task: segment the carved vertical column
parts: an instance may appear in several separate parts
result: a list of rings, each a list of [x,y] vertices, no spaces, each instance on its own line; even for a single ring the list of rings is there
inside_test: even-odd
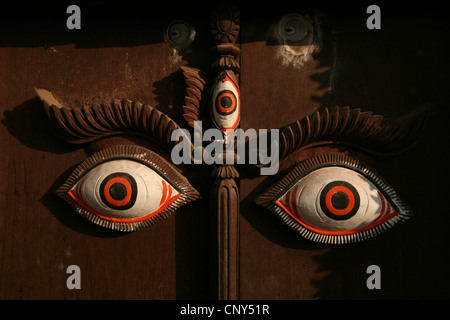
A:
[[[213,232],[217,232],[216,241],[214,244],[215,248],[213,256],[216,260],[212,265],[216,265],[214,279],[216,286],[212,294],[221,300],[232,300],[239,299],[239,190],[237,185],[235,179],[239,177],[235,168],[231,165],[225,165],[214,168],[213,173],[214,182],[213,183],[211,193],[212,212],[217,214],[215,221]]]
[[[213,225],[213,231],[217,232],[213,250],[214,280],[217,286],[213,295],[222,300],[239,299],[239,189],[235,179],[240,177],[234,165],[237,158],[233,148],[229,150],[222,150],[220,157],[224,160],[224,165],[217,165],[212,172],[213,183],[211,191],[211,210],[217,215]],[[239,32],[239,12],[235,7],[220,5],[213,10],[211,19],[212,35],[216,43],[214,50],[216,56],[212,66],[216,74],[211,93],[211,115],[214,125],[222,131],[224,146],[228,146],[230,134],[238,127],[240,118],[240,102],[238,82],[239,63],[238,59],[240,50],[236,43]]]

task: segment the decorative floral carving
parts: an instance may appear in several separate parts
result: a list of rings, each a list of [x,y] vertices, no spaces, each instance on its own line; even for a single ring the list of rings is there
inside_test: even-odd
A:
[[[218,4],[213,10],[211,16],[211,32],[215,40],[220,44],[234,44],[236,41],[239,33],[240,27],[239,25],[240,21],[240,12],[236,7],[228,5],[222,4]]]

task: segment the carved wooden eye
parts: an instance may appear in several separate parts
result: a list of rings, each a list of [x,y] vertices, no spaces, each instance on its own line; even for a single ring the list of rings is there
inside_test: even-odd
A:
[[[240,118],[240,101],[239,90],[232,73],[229,71],[225,71],[219,75],[215,85],[214,84],[212,95],[212,117],[216,126],[221,130],[225,132],[234,129],[238,126]]]
[[[144,148],[133,146],[118,146],[103,150],[93,155],[77,167],[68,179],[57,192],[64,199],[82,216],[95,223],[105,227],[121,231],[132,231],[141,229],[166,217],[180,206],[199,197],[197,191],[191,187],[185,178],[174,169],[171,165],[154,153]]]
[[[349,157],[340,155],[326,155],[309,159],[299,164],[284,178],[256,199],[256,203],[264,206],[275,212],[284,222],[306,238],[314,241],[326,243],[346,243],[360,241],[374,236],[382,232],[399,222],[409,218],[411,212],[399,198],[394,190],[376,173],[363,164]]]
[[[193,41],[195,37],[195,30],[193,26],[188,23],[184,21],[176,21],[170,25],[167,29],[166,34],[166,40],[170,42],[176,49],[184,49],[188,47]]]

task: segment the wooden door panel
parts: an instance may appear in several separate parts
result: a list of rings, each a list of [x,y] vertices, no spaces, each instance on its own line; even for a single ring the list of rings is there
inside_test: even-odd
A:
[[[346,148],[334,146],[310,149],[296,153],[280,163],[280,172],[275,176],[240,179],[241,203],[240,209],[241,251],[241,299],[335,299],[418,298],[443,296],[445,289],[441,281],[445,272],[438,266],[429,264],[430,259],[442,261],[443,256],[433,249],[431,254],[425,247],[445,246],[445,240],[436,232],[423,233],[433,222],[432,215],[440,216],[442,204],[438,201],[431,203],[423,200],[434,198],[438,177],[425,168],[440,167],[442,151],[440,147],[444,133],[434,119],[416,146],[405,153],[394,157],[374,157]],[[436,58],[436,53],[441,51],[440,36],[430,37],[431,32],[444,32],[439,20],[426,15],[418,26],[414,17],[394,12],[383,16],[383,29],[375,31],[368,30],[365,25],[364,15],[318,8],[316,17],[321,33],[322,49],[300,68],[296,68],[293,62],[272,37],[278,22],[287,14],[306,11],[299,7],[280,11],[275,14],[257,15],[242,25],[242,66],[241,89],[243,109],[241,127],[246,128],[279,128],[314,112],[321,106],[331,107],[335,105],[356,107],[387,116],[399,116],[426,102],[434,103],[441,122],[447,111],[441,108],[444,101],[435,84],[443,81],[438,70],[448,63]],[[270,211],[254,204],[253,200],[285,174],[292,165],[311,156],[330,152],[349,154],[367,162],[383,175],[411,207],[415,214],[412,219],[375,238],[356,244],[332,246],[314,243],[302,238],[286,226]],[[366,269],[372,264],[380,266],[383,275],[382,290],[369,290],[366,285],[367,276]],[[426,191],[424,185],[431,186]]]
[[[174,17],[159,16],[158,19],[136,20],[131,16],[120,19],[117,12],[111,17],[106,10],[105,16],[98,18],[88,15],[81,31],[71,34],[59,20],[16,22],[6,20],[2,26],[1,65],[2,69],[1,90],[2,103],[1,150],[3,178],[1,184],[1,265],[0,296],[5,299],[145,299],[203,298],[208,294],[208,279],[203,276],[208,271],[208,209],[207,201],[192,204],[191,209],[182,208],[162,222],[142,232],[126,234],[98,227],[76,214],[70,206],[56,196],[55,192],[78,164],[100,148],[115,143],[143,144],[140,140],[123,138],[119,141],[112,138],[81,146],[73,146],[57,138],[50,129],[51,125],[45,117],[41,102],[35,98],[34,88],[44,88],[53,92],[64,105],[75,107],[96,103],[108,98],[137,100],[153,106],[177,120],[183,119],[178,112],[185,94],[184,81],[179,67],[187,61],[205,60],[200,52],[190,58],[179,56],[164,39],[164,33]],[[66,287],[67,267],[73,264],[81,268],[81,290],[70,290]],[[202,194],[208,189],[208,180],[201,180],[201,170],[190,172],[180,168]],[[150,144],[149,148],[170,160],[170,153]],[[201,24],[196,26],[198,34],[203,32]],[[195,17],[189,22],[196,24]],[[82,12],[89,12],[88,6]],[[197,44],[204,47],[200,40]]]

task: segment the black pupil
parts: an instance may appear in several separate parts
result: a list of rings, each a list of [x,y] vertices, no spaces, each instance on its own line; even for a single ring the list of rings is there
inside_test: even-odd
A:
[[[347,195],[343,192],[337,192],[332,196],[331,201],[332,204],[335,209],[340,210],[347,208],[347,207],[349,203],[349,199]]]
[[[226,96],[226,97],[221,98],[220,103],[223,108],[228,108],[232,106],[232,99],[230,97]]]
[[[115,183],[111,185],[109,191],[110,196],[115,200],[120,201],[124,199],[125,199],[127,192],[126,188],[123,184],[119,183]]]

